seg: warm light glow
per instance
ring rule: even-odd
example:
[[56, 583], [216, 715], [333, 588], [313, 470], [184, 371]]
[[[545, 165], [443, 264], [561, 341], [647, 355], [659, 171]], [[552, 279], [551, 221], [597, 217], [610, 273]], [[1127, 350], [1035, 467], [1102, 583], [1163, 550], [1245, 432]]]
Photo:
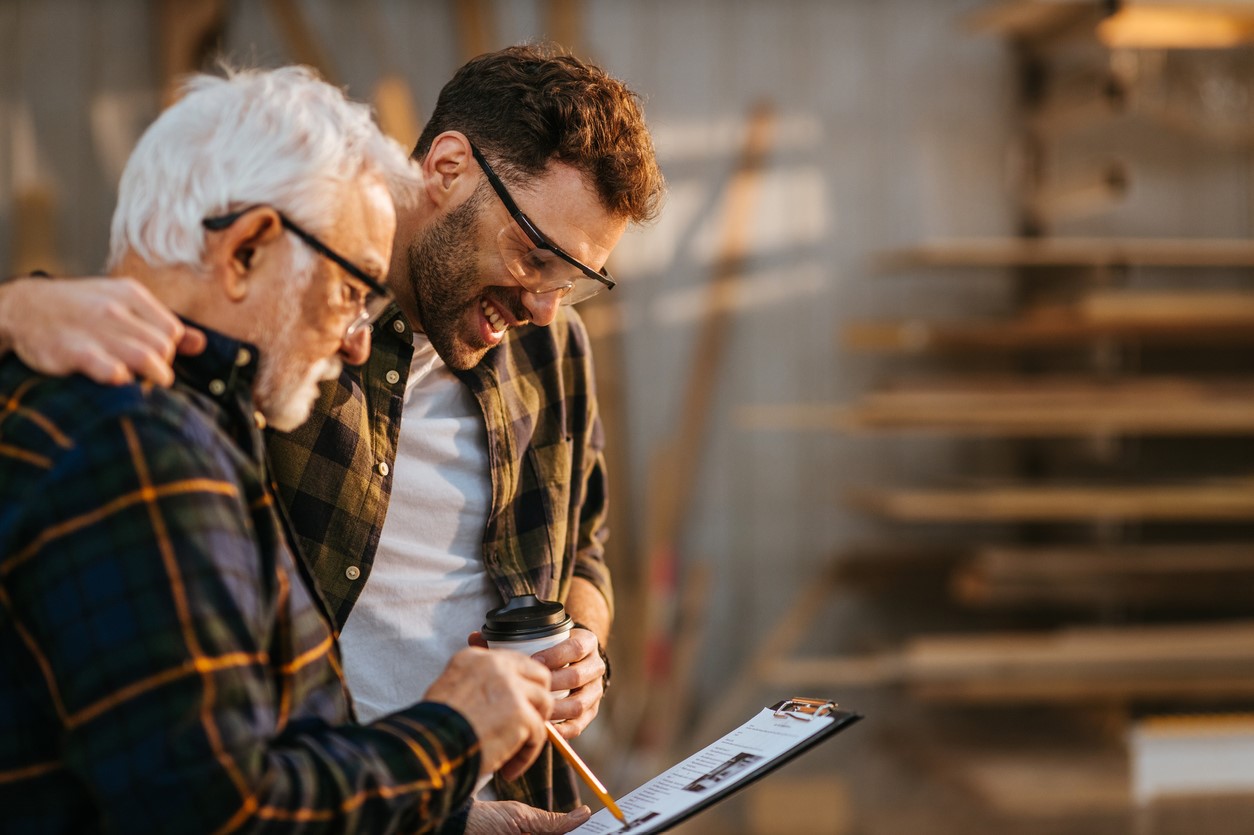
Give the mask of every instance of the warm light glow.
[[1098, 36], [1106, 46], [1114, 48], [1227, 48], [1254, 41], [1254, 10], [1247, 11], [1228, 8], [1208, 8], [1185, 4], [1165, 5], [1127, 5], [1098, 25]]

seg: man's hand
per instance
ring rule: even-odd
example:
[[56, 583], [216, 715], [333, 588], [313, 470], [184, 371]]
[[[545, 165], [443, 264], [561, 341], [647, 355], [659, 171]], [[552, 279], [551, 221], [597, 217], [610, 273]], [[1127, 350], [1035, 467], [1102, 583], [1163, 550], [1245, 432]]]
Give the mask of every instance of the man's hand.
[[605, 665], [598, 651], [598, 640], [594, 633], [584, 629], [572, 629], [568, 640], [531, 656], [552, 670], [552, 688], [559, 691], [570, 689], [569, 695], [555, 702], [552, 715], [557, 730], [568, 740], [579, 735], [597, 715], [604, 693], [602, 678], [605, 672]]
[[123, 278], [57, 279], [35, 278], [15, 280], [0, 286], [0, 344], [15, 351], [23, 361], [37, 371], [57, 377], [79, 372], [102, 384], [123, 385], [138, 376], [165, 387], [175, 380], [171, 366], [175, 353], [196, 354], [205, 348], [205, 335], [187, 327], [138, 282]]
[[586, 821], [592, 815], [588, 806], [581, 806], [567, 814], [555, 813], [537, 809], [515, 801], [475, 801], [470, 810], [465, 831], [467, 835], [496, 835], [501, 832], [510, 835], [521, 835], [526, 832], [535, 835], [548, 835], [552, 833], [565, 833]]
[[494, 652], [478, 648], [468, 648], [455, 654], [441, 675], [426, 692], [423, 700], [447, 704], [465, 717], [478, 737], [482, 754], [481, 776], [499, 771], [505, 779], [517, 779], [536, 758], [547, 740], [544, 723], [549, 718], [553, 705], [550, 673], [542, 664], [519, 653]]

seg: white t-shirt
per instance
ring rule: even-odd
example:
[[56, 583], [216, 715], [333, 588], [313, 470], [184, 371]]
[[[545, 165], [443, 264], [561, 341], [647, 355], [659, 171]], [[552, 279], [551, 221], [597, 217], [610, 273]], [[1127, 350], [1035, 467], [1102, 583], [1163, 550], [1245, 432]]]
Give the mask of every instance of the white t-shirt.
[[499, 594], [488, 577], [482, 559], [482, 539], [490, 509], [491, 489], [486, 430], [483, 414], [474, 397], [440, 359], [424, 334], [414, 333], [415, 350], [407, 383], [389, 507], [371, 573], [341, 632], [344, 670], [360, 721], [367, 722], [416, 703], [457, 651], [467, 646], [467, 635], [482, 626], [486, 612], [501, 605]]

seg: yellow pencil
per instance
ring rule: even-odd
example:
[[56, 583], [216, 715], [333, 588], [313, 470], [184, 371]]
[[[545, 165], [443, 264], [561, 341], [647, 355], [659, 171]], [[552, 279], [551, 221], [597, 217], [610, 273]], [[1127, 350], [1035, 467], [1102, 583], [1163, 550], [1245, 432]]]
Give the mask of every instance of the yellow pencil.
[[570, 764], [606, 807], [620, 822], [626, 823], [625, 817], [603, 785], [558, 731], [551, 722], [545, 722], [546, 730], [549, 738], [555, 747]]

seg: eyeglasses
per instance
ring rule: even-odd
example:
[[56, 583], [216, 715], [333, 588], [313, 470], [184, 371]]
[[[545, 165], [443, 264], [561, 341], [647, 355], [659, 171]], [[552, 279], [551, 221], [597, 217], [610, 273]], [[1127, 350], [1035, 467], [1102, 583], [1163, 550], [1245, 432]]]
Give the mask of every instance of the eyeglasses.
[[472, 141], [471, 151], [493, 189], [517, 225], [526, 234], [530, 247], [521, 242], [509, 226], [504, 227], [497, 236], [498, 247], [508, 269], [518, 283], [533, 294], [558, 293], [563, 305], [572, 305], [597, 294], [603, 289], [611, 289], [617, 284], [605, 269], [595, 270], [561, 249], [539, 230], [526, 214], [521, 211], [501, 180]]
[[[346, 280], [342, 281], [347, 295], [343, 300], [345, 307], [356, 308], [359, 312], [346, 328], [345, 338], [351, 337], [378, 319], [387, 308], [393, 299], [392, 291], [295, 223], [282, 212], [277, 211], [282, 226], [294, 234], [317, 253], [334, 263], [351, 277], [365, 286], [365, 291]], [[228, 228], [246, 213], [259, 207], [255, 204], [230, 214], [202, 219], [202, 225], [209, 231], [222, 231]]]

